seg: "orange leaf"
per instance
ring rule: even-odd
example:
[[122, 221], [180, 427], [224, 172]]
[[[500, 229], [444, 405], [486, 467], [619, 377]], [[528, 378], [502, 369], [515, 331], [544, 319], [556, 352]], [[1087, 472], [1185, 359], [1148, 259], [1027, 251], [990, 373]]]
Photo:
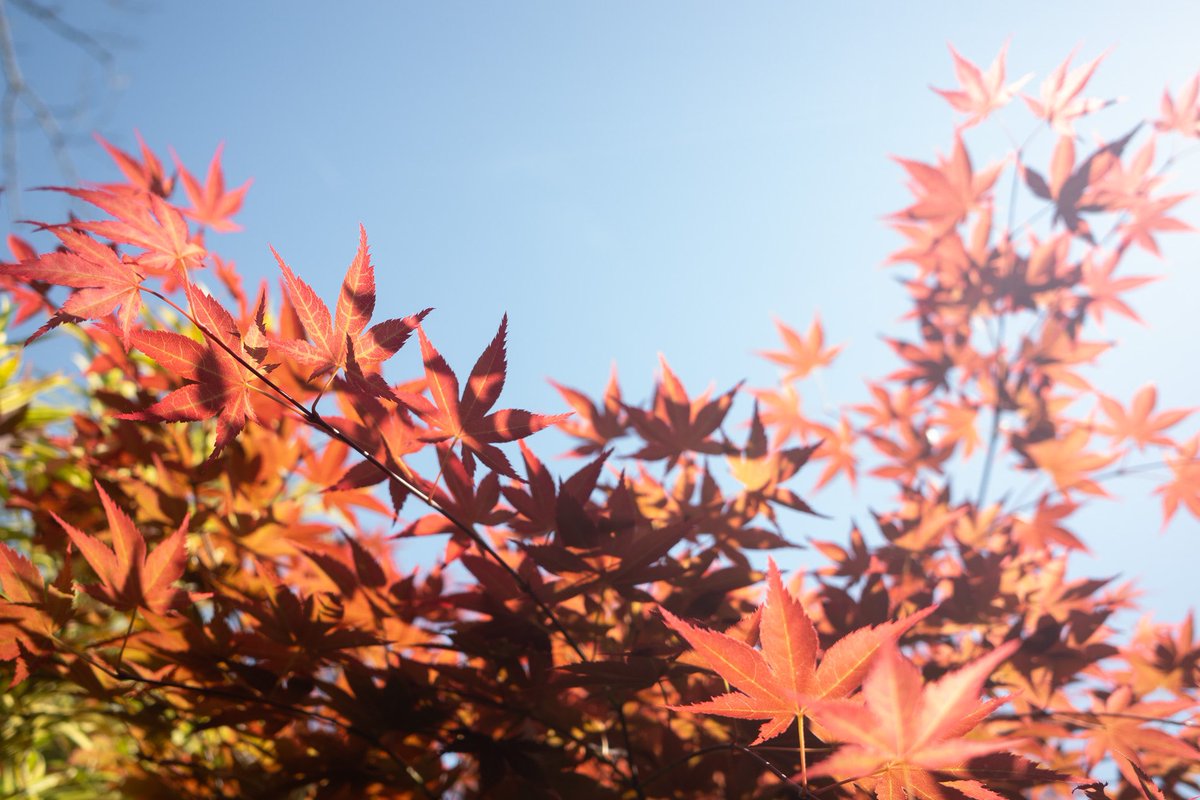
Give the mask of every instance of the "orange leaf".
[[160, 615], [176, 606], [185, 594], [171, 585], [182, 576], [186, 563], [185, 534], [189, 521], [187, 517], [173, 534], [147, 554], [145, 539], [128, 515], [119, 509], [97, 481], [96, 486], [108, 520], [113, 544], [111, 549], [92, 536], [69, 524], [51, 512], [95, 572], [102, 583], [80, 587], [98, 600], [122, 611], [142, 607]]
[[830, 647], [818, 666], [817, 657], [819, 646], [816, 630], [801, 602], [785, 588], [773, 559], [769, 561], [767, 599], [761, 610], [761, 652], [729, 635], [692, 626], [660, 607], [660, 612], [668, 626], [681, 635], [707, 664], [737, 690], [679, 709], [746, 719], [765, 719], [754, 745], [781, 734], [813, 704], [821, 700], [846, 697], [859, 686], [879, 648], [895, 640], [931, 612], [930, 608], [899, 621], [853, 631]]
[[883, 787], [896, 783], [902, 786], [920, 783], [932, 786], [931, 796], [939, 796], [933, 771], [959, 765], [973, 758], [1010, 749], [1014, 743], [1006, 740], [965, 740], [961, 738], [1008, 698], [1002, 697], [981, 702], [978, 696], [991, 673], [1020, 647], [1019, 641], [1010, 641], [981, 658], [931, 684], [925, 684], [917, 666], [901, 654], [893, 639], [886, 640], [863, 684], [861, 700], [827, 700], [813, 705], [810, 714], [835, 740], [845, 743], [830, 757], [820, 762], [809, 773], [854, 780], [865, 778]]

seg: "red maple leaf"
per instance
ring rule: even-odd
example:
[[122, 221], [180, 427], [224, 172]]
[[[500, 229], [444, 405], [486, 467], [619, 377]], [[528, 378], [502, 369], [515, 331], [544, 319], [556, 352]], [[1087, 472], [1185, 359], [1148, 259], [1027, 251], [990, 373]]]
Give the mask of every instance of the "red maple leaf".
[[147, 554], [145, 538], [130, 519], [111, 499], [97, 481], [96, 487], [103, 505], [112, 536], [113, 545], [111, 549], [94, 537], [69, 524], [51, 512], [90, 565], [102, 583], [80, 587], [89, 595], [120, 610], [147, 609], [161, 615], [176, 606], [186, 594], [171, 585], [182, 576], [186, 562], [185, 535], [189, 521], [186, 517], [178, 529]]
[[1111, 754], [1122, 774], [1131, 785], [1138, 785], [1139, 777], [1132, 767], [1147, 768], [1142, 758], [1142, 753], [1150, 753], [1192, 765], [1200, 761], [1200, 750], [1178, 737], [1147, 726], [1148, 721], [1169, 718], [1192, 709], [1195, 705], [1187, 699], [1149, 701], [1137, 698], [1129, 685], [1120, 685], [1108, 695], [1094, 695], [1092, 705], [1097, 714], [1098, 723], [1080, 732], [1080, 738], [1085, 740], [1083, 753], [1089, 770], [1102, 760], [1106, 754]]
[[47, 323], [33, 338], [61, 323], [73, 319], [97, 319], [111, 314], [119, 308], [118, 323], [124, 346], [128, 351], [131, 334], [142, 306], [140, 294], [143, 277], [132, 265], [124, 262], [108, 247], [79, 232], [66, 228], [56, 228], [52, 230], [66, 249], [46, 253], [33, 260], [0, 266], [0, 275], [7, 275], [30, 281], [38, 281], [77, 289]]
[[985, 118], [995, 110], [1007, 104], [1014, 96], [1033, 76], [1029, 73], [1005, 87], [1005, 59], [1008, 43], [1006, 42], [986, 73], [973, 63], [962, 56], [950, 44], [949, 48], [954, 60], [954, 69], [962, 90], [932, 89], [947, 100], [953, 108], [970, 116], [959, 126], [960, 130], [973, 126]]
[[1085, 292], [1085, 300], [1088, 312], [1098, 323], [1102, 323], [1106, 310], [1121, 315], [1140, 323], [1140, 318], [1120, 296], [1125, 292], [1157, 280], [1156, 276], [1133, 276], [1113, 278], [1113, 274], [1119, 262], [1121, 253], [1114, 251], [1102, 260], [1095, 251], [1089, 251], [1081, 263], [1081, 275], [1080, 286]]
[[1179, 423], [1192, 413], [1192, 409], [1177, 409], [1153, 413], [1157, 398], [1157, 391], [1151, 383], [1140, 389], [1133, 399], [1127, 413], [1120, 403], [1111, 397], [1100, 395], [1100, 407], [1113, 423], [1107, 426], [1098, 426], [1097, 430], [1112, 437], [1114, 445], [1128, 439], [1132, 440], [1140, 450], [1152, 444], [1171, 446], [1174, 442], [1162, 432]]
[[802, 407], [802, 399], [792, 383], [787, 383], [776, 389], [755, 389], [751, 391], [757, 402], [763, 405], [762, 421], [767, 430], [773, 431], [771, 447], [777, 448], [794, 436], [803, 441], [813, 435], [815, 423], [804, 414]]
[[940, 158], [936, 166], [901, 158], [896, 159], [910, 175], [909, 187], [917, 201], [894, 216], [899, 219], [926, 221], [939, 233], [947, 232], [964, 219], [969, 213], [986, 205], [989, 191], [999, 175], [1003, 164], [992, 165], [979, 172], [975, 172], [961, 137], [956, 134], [953, 150], [949, 158]]
[[786, 350], [782, 351], [760, 351], [760, 355], [786, 368], [787, 372], [782, 380], [786, 382], [795, 379], [803, 379], [814, 369], [829, 365], [842, 349], [843, 345], [836, 345], [828, 348], [824, 348], [824, 333], [819, 317], [813, 320], [805, 336], [801, 337], [796, 331], [777, 319], [775, 323]]
[[687, 451], [711, 454], [721, 454], [726, 446], [710, 437], [724, 421], [740, 383], [710, 402], [707, 391], [694, 400], [690, 398], [682, 383], [671, 369], [664, 356], [660, 355], [661, 378], [656, 387], [652, 409], [648, 410], [626, 405], [629, 421], [646, 445], [630, 457], [649, 461], [667, 459], [670, 467]]
[[[493, 526], [503, 523], [512, 516], [513, 512], [499, 505], [501, 490], [497, 471], [488, 472], [476, 483], [475, 462], [468, 452], [461, 460], [448, 450], [448, 444], [439, 444], [439, 460], [446, 485], [446, 491], [422, 481], [419, 488], [434, 497], [439, 507], [452, 513], [456, 519], [468, 525]], [[431, 513], [414, 521], [396, 537], [419, 536], [449, 532], [456, 538], [459, 551], [471, 543], [455, 522], [451, 522], [444, 513]], [[452, 548], [448, 548], [448, 554], [456, 551]]]
[[692, 626], [660, 607], [665, 622], [691, 645], [700, 657], [735, 690], [709, 700], [680, 707], [678, 709], [744, 719], [765, 719], [754, 745], [783, 733], [793, 721], [803, 718], [812, 705], [826, 699], [845, 698], [860, 685], [880, 647], [892, 642], [933, 611], [929, 608], [901, 620], [855, 630], [835, 642], [818, 662], [819, 643], [815, 627], [799, 599], [784, 587], [779, 572], [772, 559], [768, 567], [768, 594], [762, 609], [760, 627], [761, 651], [729, 635]]
[[523, 440], [519, 444], [528, 478], [526, 483], [502, 487], [502, 492], [518, 516], [506, 522], [509, 529], [527, 536], [531, 536], [558, 530], [577, 522], [593, 523], [589, 516], [589, 500], [595, 489], [605, 462], [611, 451], [603, 451], [567, 479], [559, 481], [557, 485], [549, 472]]
[[570, 414], [542, 415], [519, 409], [506, 409], [489, 413], [503, 389], [507, 370], [505, 342], [507, 319], [504, 315], [497, 334], [478, 359], [461, 394], [457, 376], [426, 336], [422, 327], [417, 325], [426, 374], [426, 383], [433, 400], [432, 404], [424, 396], [406, 392], [397, 393], [397, 398], [431, 426], [431, 430], [419, 438], [428, 442], [451, 440], [451, 445], [458, 442], [478, 456], [490, 469], [509, 477], [520, 480], [505, 455], [495, 444], [521, 439], [567, 418]]
[[188, 172], [173, 153], [185, 191], [192, 207], [183, 211], [186, 215], [218, 232], [231, 232], [241, 230], [240, 226], [229, 219], [240, 210], [247, 190], [252, 181], [248, 180], [239, 187], [227, 192], [225, 188], [223, 172], [220, 163], [223, 147], [223, 143], [218, 146], [210, 164], [203, 188], [192, 174]]
[[[108, 153], [133, 187], [165, 198], [170, 195], [174, 187], [174, 179], [166, 177], [161, 162], [146, 144], [139, 133], [134, 131], [143, 157], [141, 162], [135, 157], [111, 144], [98, 134], [94, 134], [94, 138]], [[126, 188], [118, 184], [108, 184], [105, 189], [116, 190]]]
[[573, 456], [585, 456], [597, 453], [606, 449], [610, 441], [624, 435], [629, 425], [625, 417], [617, 373], [614, 366], [603, 395], [603, 408], [599, 408], [591, 399], [581, 392], [553, 381], [549, 381], [579, 416], [579, 420], [571, 420], [562, 424], [561, 429], [568, 434], [586, 441], [566, 455]]
[[1155, 493], [1162, 495], [1164, 529], [1173, 517], [1182, 502], [1195, 517], [1200, 518], [1200, 450], [1200, 437], [1193, 437], [1187, 442], [1178, 446], [1176, 456], [1167, 460], [1173, 476], [1171, 480], [1155, 489]]
[[929, 423], [936, 426], [940, 437], [936, 443], [950, 448], [961, 446], [961, 454], [963, 458], [969, 458], [982, 441], [977, 425], [980, 407], [965, 396], [954, 402], [941, 400], [936, 402], [941, 413], [929, 418]]
[[165, 331], [143, 330], [134, 333], [131, 343], [165, 369], [190, 382], [142, 411], [120, 415], [123, 419], [173, 422], [217, 419], [217, 435], [210, 461], [217, 456], [245, 425], [248, 420], [257, 420], [249, 397], [255, 376], [224, 348], [229, 349], [248, 363], [261, 363], [266, 349], [254, 346], [254, 341], [262, 337], [262, 329], [252, 325], [244, 340], [229, 312], [208, 295], [188, 284], [187, 291], [194, 317], [223, 347], [206, 338], [203, 344], [183, 335]]
[[204, 247], [190, 238], [187, 225], [178, 209], [155, 195], [128, 196], [105, 191], [65, 188], [60, 190], [100, 208], [116, 219], [73, 223], [74, 227], [98, 234], [115, 242], [146, 250], [135, 259], [138, 265], [149, 272], [158, 275], [180, 274], [201, 265], [206, 252]]
[[1028, 520], [1020, 516], [1014, 516], [1013, 535], [1022, 546], [1035, 550], [1048, 550], [1051, 543], [1070, 549], [1077, 549], [1088, 553], [1088, 548], [1069, 530], [1060, 523], [1078, 508], [1078, 504], [1069, 500], [1058, 503], [1051, 503], [1044, 495], [1039, 501], [1033, 516]]
[[1074, 137], [1073, 120], [1106, 107], [1116, 101], [1079, 97], [1083, 90], [1106, 53], [1102, 54], [1089, 63], [1067, 72], [1074, 52], [1042, 82], [1040, 101], [1025, 95], [1024, 99], [1035, 115], [1046, 120], [1060, 135]]
[[366, 329], [373, 312], [376, 298], [373, 267], [370, 258], [365, 230], [360, 224], [360, 238], [357, 252], [347, 271], [332, 318], [326, 305], [306, 282], [296, 276], [272, 247], [273, 253], [283, 273], [287, 291], [301, 323], [311, 342], [295, 339], [274, 339], [275, 346], [292, 359], [310, 369], [309, 380], [331, 371], [356, 368], [366, 373], [378, 373], [380, 364], [395, 354], [431, 308], [401, 319], [389, 319]]
[[1073, 137], [1068, 135], [1061, 136], [1053, 152], [1048, 179], [1032, 168], [1022, 165], [1021, 170], [1028, 186], [1034, 194], [1055, 203], [1054, 221], [1062, 220], [1070, 231], [1093, 243], [1090, 227], [1081, 217], [1082, 213], [1123, 208], [1124, 200], [1111, 190], [1099, 191], [1096, 187], [1116, 174], [1121, 174], [1120, 159], [1125, 149], [1139, 129], [1140, 124], [1123, 136], [1101, 145], [1076, 166], [1076, 150]]
[[1158, 131], [1175, 131], [1189, 137], [1200, 137], [1200, 103], [1197, 98], [1200, 94], [1200, 75], [1192, 77], [1174, 100], [1168, 91], [1164, 90], [1161, 106], [1161, 118], [1154, 124]]
[[857, 440], [855, 433], [844, 413], [838, 421], [837, 427], [814, 424], [814, 435], [821, 439], [820, 445], [812, 457], [814, 461], [827, 460], [825, 468], [813, 487], [813, 491], [818, 491], [833, 479], [839, 472], [843, 473], [853, 488], [856, 484], [858, 460], [854, 452], [854, 446]]
[[1001, 739], [965, 740], [961, 738], [1009, 698], [1001, 697], [981, 702], [978, 697], [989, 675], [1021, 646], [1019, 641], [1010, 641], [964, 667], [926, 685], [917, 666], [901, 654], [893, 639], [885, 641], [863, 685], [862, 700], [829, 700], [812, 706], [813, 718], [836, 740], [845, 743], [831, 756], [818, 764], [811, 773], [872, 783], [879, 798], [938, 798], [944, 796], [938, 785], [945, 779], [932, 773], [949, 769], [968, 781], [954, 780], [951, 785], [972, 797], [991, 797], [962, 767], [972, 759], [1010, 749], [1015, 742]]
[[[16, 316], [14, 322], [18, 325], [44, 310], [48, 310], [51, 306], [47, 299], [45, 283], [35, 280], [31, 281], [18, 277], [11, 272], [0, 270], [0, 288], [10, 296], [16, 305]], [[5, 239], [13, 260], [7, 264], [14, 266], [19, 263], [37, 259], [38, 255], [32, 246], [17, 236], [11, 234]]]
[[1090, 435], [1086, 428], [1079, 427], [1060, 437], [1028, 445], [1025, 449], [1029, 457], [1038, 468], [1044, 470], [1054, 481], [1059, 491], [1065, 494], [1072, 490], [1099, 496], [1107, 496], [1107, 492], [1097, 483], [1085, 475], [1106, 466], [1116, 459], [1116, 454], [1104, 455], [1085, 451]]
[[1157, 256], [1161, 256], [1154, 234], [1158, 232], [1184, 232], [1192, 230], [1192, 226], [1168, 214], [1172, 208], [1190, 197], [1188, 193], [1155, 198], [1143, 198], [1133, 206], [1131, 218], [1119, 227], [1123, 245], [1136, 244]]
[[[371, 451], [375, 459], [400, 475], [411, 476], [411, 472], [404, 462], [404, 456], [421, 451], [425, 444], [418, 439], [420, 432], [406, 409], [382, 402], [371, 391], [346, 391], [346, 397], [357, 414], [358, 420], [329, 417], [329, 421], [352, 438], [355, 442]], [[394, 511], [398, 516], [409, 490], [370, 460], [363, 460], [346, 470], [328, 490], [337, 492], [368, 487], [387, 480]]]

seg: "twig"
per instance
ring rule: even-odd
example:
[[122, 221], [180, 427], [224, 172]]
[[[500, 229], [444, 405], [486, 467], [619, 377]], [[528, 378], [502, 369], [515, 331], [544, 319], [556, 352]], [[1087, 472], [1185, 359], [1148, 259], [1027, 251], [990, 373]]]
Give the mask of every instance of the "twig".
[[1003, 411], [1001, 407], [1001, 388], [1002, 370], [999, 362], [1003, 354], [1006, 323], [1007, 316], [1001, 315], [998, 321], [997, 344], [995, 355], [997, 362], [995, 366], [993, 375], [995, 400], [992, 406], [992, 418], [980, 483], [977, 494], [976, 506], [980, 508], [984, 506], [989, 483], [998, 444], [1000, 429], [1000, 421]]
[[415, 769], [387, 747], [374, 735], [354, 725], [328, 715], [268, 698], [249, 695], [230, 689], [190, 684], [167, 679], [149, 678], [127, 671], [119, 666], [115, 671], [61, 640], [57, 640], [63, 648], [94, 668], [116, 681], [129, 681], [153, 687], [189, 692], [206, 696], [259, 704], [293, 715], [315, 720], [343, 730], [348, 734], [356, 737], [379, 749], [402, 768], [424, 797], [434, 800], [435, 796], [425, 787], [425, 781]]
[[18, 62], [4, 0], [0, 0], [0, 68], [4, 73], [5, 87], [4, 99], [0, 107], [0, 123], [4, 128], [3, 160], [5, 189], [9, 192], [10, 215], [15, 219], [20, 213], [17, 164], [18, 154], [16, 109], [18, 101], [23, 102], [49, 141], [54, 156], [64, 177], [72, 184], [79, 181], [58, 119], [25, 78]]
[[810, 797], [814, 794], [804, 786], [797, 784], [785, 773], [761, 755], [749, 747], [733, 743], [708, 746], [682, 756], [660, 768], [646, 777], [644, 785], [648, 786], [663, 777], [670, 772], [692, 760], [712, 753], [725, 751], [732, 752], [742, 752], [755, 758], [786, 785], [792, 789], [797, 797]]
[[[504, 559], [471, 524], [465, 522], [434, 499], [431, 493], [426, 497], [416, 485], [370, 453], [354, 439], [330, 423], [317, 411], [310, 409], [277, 384], [199, 322], [186, 310], [160, 292], [143, 287], [144, 291], [169, 305], [190, 321], [202, 334], [273, 391], [298, 413], [303, 421], [346, 445], [402, 486], [464, 533], [489, 557], [504, 569], [549, 621], [551, 626], [579, 658], [582, 663], [589, 661], [583, 650], [552, 609], [538, 594], [523, 576]], [[617, 717], [629, 762], [631, 787], [639, 799], [644, 798], [637, 767], [634, 761], [627, 721], [623, 706], [606, 690], [607, 700]]]

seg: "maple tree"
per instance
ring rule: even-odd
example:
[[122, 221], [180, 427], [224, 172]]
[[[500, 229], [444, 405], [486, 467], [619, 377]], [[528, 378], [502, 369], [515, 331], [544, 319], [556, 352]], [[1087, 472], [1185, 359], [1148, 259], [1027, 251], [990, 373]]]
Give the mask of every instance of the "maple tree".
[[[1071, 555], [1090, 546], [1077, 511], [1106, 497], [1111, 478], [1136, 471], [1154, 476], [1164, 524], [1181, 511], [1200, 518], [1200, 437], [1185, 433], [1192, 409], [1161, 407], [1153, 383], [1127, 399], [1094, 389], [1082, 370], [1110, 349], [1094, 332], [1107, 313], [1138, 319], [1131, 293], [1155, 277], [1123, 272], [1133, 250], [1158, 254], [1158, 236], [1190, 228], [1177, 214], [1186, 195], [1165, 193], [1157, 137], [1199, 137], [1196, 80], [1162, 101], [1160, 116], [1080, 154], [1075, 127], [1111, 103], [1086, 94], [1102, 56], [1071, 69], [1069, 57], [1026, 102], [1034, 132], [1025, 145], [985, 165], [970, 138], [1031, 79], [1007, 80], [1004, 48], [986, 71], [951, 49], [959, 88], [935, 90], [962, 116], [943, 158], [899, 159], [914, 201], [893, 215], [912, 324], [887, 339], [897, 368], [868, 382], [865, 400], [812, 416], [802, 406], [816, 371], [834, 368], [843, 345], [827, 343], [819, 319], [804, 333], [779, 320], [783, 348], [760, 353], [784, 371], [777, 385], [691, 393], [664, 359], [647, 402], [626, 398], [614, 371], [601, 398], [554, 383], [572, 414], [497, 409], [507, 374], [506, 317], [469, 372], [452, 367], [433, 344], [429, 309], [375, 323], [374, 267], [364, 229], [333, 309], [276, 253], [282, 292], [246, 293], [239, 275], [211, 249], [212, 234], [233, 230], [247, 185], [227, 192], [218, 148], [203, 185], [174, 157], [185, 201], [145, 141], [136, 156], [102, 140], [125, 182], [60, 189], [94, 207], [97, 217], [42, 224], [49, 250], [13, 236], [0, 274], [6, 334], [76, 336], [87, 366], [73, 405], [43, 398], [71, 381], [22, 371], [23, 347], [0, 343], [3, 539], [0, 543], [0, 667], [7, 682], [0, 782], [10, 793], [144, 797], [877, 797], [993, 800], [1006, 797], [1181, 798], [1200, 793], [1200, 651], [1191, 616], [1172, 625], [1146, 617], [1127, 635], [1115, 616], [1136, 608], [1134, 589], [1071, 572]], [[824, 488], [841, 481], [888, 487], [892, 498], [840, 539], [812, 539], [790, 581], [762, 552], [787, 548]], [[555, 425], [574, 440], [579, 466], [554, 474], [536, 433]], [[395, 559], [393, 539], [447, 536], [445, 551], [416, 568]], [[1002, 224], [1006, 184], [1042, 209], [1027, 222]], [[1051, 138], [1048, 166], [1034, 163], [1028, 142]], [[995, 492], [1001, 472], [1035, 489]], [[385, 377], [409, 353], [420, 366]], [[820, 508], [838, 521], [855, 517], [846, 509]], [[739, 401], [751, 406], [737, 434]]]

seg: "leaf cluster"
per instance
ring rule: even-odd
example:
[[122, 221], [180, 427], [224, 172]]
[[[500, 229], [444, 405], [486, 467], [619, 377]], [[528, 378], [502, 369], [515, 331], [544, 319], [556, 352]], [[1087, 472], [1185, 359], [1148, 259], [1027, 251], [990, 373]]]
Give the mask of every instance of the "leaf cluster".
[[[1174, 215], [1185, 196], [1164, 194], [1158, 137], [1199, 137], [1196, 82], [1163, 102], [1161, 119], [1079, 152], [1074, 125], [1110, 104], [1084, 95], [1099, 58], [1073, 71], [1065, 61], [1026, 102], [1038, 135], [1055, 137], [1048, 167], [1034, 165], [1032, 142], [979, 169], [967, 133], [1006, 106], [1029, 78], [1006, 84], [1003, 52], [986, 72], [952, 50], [959, 89], [937, 90], [964, 118], [937, 160], [899, 159], [914, 200], [889, 220], [906, 241], [891, 260], [905, 266], [911, 330], [888, 338], [897, 368], [867, 384], [867, 400], [813, 415], [802, 409], [815, 377], [840, 355], [816, 319], [804, 335], [778, 321], [783, 348], [762, 353], [784, 371], [775, 386], [692, 392], [663, 359], [653, 395], [642, 403], [624, 396], [615, 371], [601, 397], [556, 384], [571, 415], [499, 408], [507, 371], [507, 316], [470, 370], [455, 370], [435, 347], [429, 308], [375, 323], [374, 267], [364, 229], [332, 307], [276, 253], [282, 291], [247, 294], [239, 275], [210, 248], [210, 235], [232, 229], [246, 186], [227, 192], [217, 152], [203, 187], [179, 164], [184, 201], [148, 146], [135, 156], [104, 142], [125, 182], [61, 190], [95, 207], [98, 218], [43, 224], [54, 250], [13, 238], [0, 283], [16, 325], [46, 318], [33, 340], [64, 324], [78, 333], [87, 368], [75, 412], [47, 411], [37, 399], [62, 379], [19, 377], [14, 347], [0, 361], [0, 436], [4, 437], [4, 541], [0, 543], [0, 659], [9, 681], [1, 786], [65, 797], [88, 788], [129, 797], [761, 797], [1000, 798], [1026, 796], [1188, 797], [1200, 790], [1197, 706], [1200, 654], [1191, 619], [1119, 633], [1114, 615], [1135, 608], [1135, 590], [1069, 569], [1090, 538], [1075, 520], [1081, 505], [1104, 502], [1114, 476], [1157, 469], [1164, 524], [1183, 509], [1200, 517], [1199, 439], [1179, 433], [1191, 409], [1161, 410], [1152, 384], [1126, 402], [1094, 389], [1085, 371], [1111, 345], [1095, 337], [1107, 314], [1137, 319], [1128, 295], [1153, 277], [1124, 273], [1136, 250], [1158, 255], [1158, 236], [1189, 227]], [[828, 485], [863, 481], [891, 495], [841, 539], [812, 539], [790, 584], [763, 552], [796, 548]], [[554, 474], [529, 438], [552, 425], [574, 437], [576, 465]], [[428, 564], [406, 564], [398, 542], [440, 536], [445, 546]], [[746, 395], [755, 397], [743, 437], [729, 418]], [[1018, 226], [1017, 190], [1040, 210]]]

